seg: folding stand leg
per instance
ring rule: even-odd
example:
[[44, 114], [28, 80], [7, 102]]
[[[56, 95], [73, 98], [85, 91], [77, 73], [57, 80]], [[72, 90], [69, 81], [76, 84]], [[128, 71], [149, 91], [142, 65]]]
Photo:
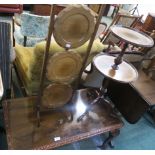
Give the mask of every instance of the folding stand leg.
[[112, 140], [117, 136], [119, 135], [120, 131], [118, 128], [117, 130], [111, 131], [109, 132], [109, 136], [108, 137], [103, 143], [101, 146], [98, 146], [99, 148], [105, 150], [108, 146], [108, 145], [112, 148], [114, 148], [114, 145], [112, 144]]

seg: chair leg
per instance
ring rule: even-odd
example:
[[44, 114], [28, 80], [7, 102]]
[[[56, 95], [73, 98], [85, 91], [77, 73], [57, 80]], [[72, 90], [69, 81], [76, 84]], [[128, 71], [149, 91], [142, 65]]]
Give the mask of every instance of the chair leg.
[[152, 121], [148, 119], [146, 120], [149, 121], [154, 127], [155, 123], [155, 106], [153, 106], [149, 108], [148, 113], [151, 117]]
[[23, 82], [24, 81], [22, 81], [17, 69], [16, 65], [14, 63], [13, 65], [14, 71], [15, 71], [18, 82], [20, 89], [21, 93], [25, 98], [27, 95]]
[[116, 8], [114, 6], [114, 9], [111, 15], [112, 19], [114, 16], [114, 15]]
[[[14, 34], [15, 30], [15, 25], [14, 18], [12, 18], [13, 31], [12, 33]], [[15, 38], [13, 34], [13, 47], [15, 47]]]
[[23, 45], [25, 48], [27, 40], [27, 36], [24, 36], [24, 41]]
[[3, 126], [2, 128], [0, 125], [0, 133], [5, 133], [6, 135], [6, 132]]

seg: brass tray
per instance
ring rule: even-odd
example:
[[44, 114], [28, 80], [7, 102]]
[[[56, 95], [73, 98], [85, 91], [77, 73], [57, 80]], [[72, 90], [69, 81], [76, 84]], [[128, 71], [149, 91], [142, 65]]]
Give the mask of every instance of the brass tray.
[[63, 106], [65, 104], [71, 99], [73, 90], [72, 89], [70, 85], [60, 84], [55, 84], [57, 83], [53, 84], [52, 84], [46, 87], [43, 92], [42, 103], [43, 107], [50, 108], [57, 108]]
[[54, 32], [53, 34], [56, 41], [59, 45], [65, 48], [66, 46], [66, 44], [70, 44], [71, 47], [69, 48], [75, 48], [80, 46], [84, 44], [89, 39], [92, 34], [94, 30], [95, 24], [95, 17], [91, 10], [87, 7], [82, 5], [71, 5], [61, 11], [58, 15], [55, 21], [54, 28]]
[[152, 47], [154, 44], [154, 42], [152, 38], [146, 34], [137, 30], [133, 28], [126, 27], [120, 26], [114, 25], [116, 26], [112, 26], [111, 29], [112, 33], [119, 38], [132, 44], [136, 46], [147, 47]]
[[80, 55], [79, 54], [72, 51], [64, 51], [66, 52], [61, 52], [57, 53], [49, 59], [49, 61], [47, 67], [47, 79], [51, 81], [59, 82], [64, 83], [70, 83], [76, 78], [79, 73], [80, 70], [82, 66], [82, 59]]
[[117, 67], [119, 67], [118, 70], [116, 70], [112, 69], [112, 64], [113, 66], [115, 57], [102, 54], [101, 54], [94, 57], [93, 62], [98, 71], [105, 76], [113, 80], [124, 83], [128, 83], [134, 81], [138, 78], [138, 73], [134, 66], [133, 66], [130, 64], [124, 61]]

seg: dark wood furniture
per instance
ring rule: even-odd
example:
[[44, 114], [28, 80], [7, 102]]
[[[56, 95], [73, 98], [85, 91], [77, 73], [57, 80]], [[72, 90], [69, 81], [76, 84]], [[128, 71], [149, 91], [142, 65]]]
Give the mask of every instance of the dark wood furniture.
[[[112, 139], [119, 134], [119, 130], [123, 124], [119, 117], [115, 113], [112, 108], [110, 104], [101, 103], [94, 105], [92, 109], [90, 110], [88, 115], [85, 116], [83, 120], [78, 122], [77, 119], [81, 114], [83, 108], [81, 108], [81, 102], [77, 102], [79, 92], [77, 91], [76, 95], [73, 98], [73, 103], [66, 104], [63, 108], [47, 112], [42, 111], [41, 116], [41, 122], [40, 127], [37, 127], [37, 118], [35, 112], [34, 106], [36, 101], [36, 97], [31, 97], [4, 101], [3, 105], [4, 111], [4, 115], [8, 144], [8, 149], [53, 149], [60, 146], [71, 143], [91, 137], [100, 134], [109, 132], [109, 136], [100, 147], [103, 149], [105, 149], [109, 143], [110, 145]], [[86, 103], [85, 105], [89, 104], [93, 98], [89, 99], [85, 98], [87, 94], [84, 93], [82, 96], [82, 100]], [[71, 113], [73, 114], [71, 118]]]
[[139, 74], [139, 76], [137, 80], [131, 84], [141, 95], [148, 104], [150, 106], [154, 106], [155, 104], [155, 81], [151, 80], [149, 76], [148, 76], [142, 71], [140, 71]]
[[45, 16], [49, 16], [50, 14], [51, 9], [51, 5], [45, 4], [34, 4], [33, 6], [32, 13], [39, 15]]
[[149, 13], [143, 25], [143, 28], [145, 31], [152, 32], [152, 30], [155, 30], [155, 14], [153, 13]]
[[147, 103], [142, 97], [140, 93], [133, 87], [129, 84], [119, 83], [114, 81], [110, 81], [108, 88], [107, 94], [110, 98], [119, 112], [120, 112], [125, 119], [127, 121], [132, 124], [136, 123], [148, 109], [149, 107]]
[[110, 8], [110, 4], [106, 4], [105, 10], [103, 14], [103, 16], [107, 16]]
[[139, 73], [139, 77], [138, 80], [134, 82], [131, 84], [134, 88], [137, 92], [138, 91], [143, 99], [143, 101], [144, 99], [146, 103], [149, 107], [148, 108], [149, 115], [150, 113], [152, 117], [155, 122], [155, 81], [153, 80], [142, 71]]
[[[35, 15], [49, 16], [50, 16], [51, 9], [51, 5], [47, 4], [34, 4], [33, 6], [32, 13], [37, 14]], [[56, 5], [55, 13], [56, 15], [62, 10], [65, 8], [65, 5]]]
[[153, 116], [153, 117], [155, 121], [155, 109], [154, 111], [155, 105], [155, 81], [151, 80], [143, 71], [139, 71], [139, 76], [137, 80], [129, 84], [122, 84], [111, 81], [111, 82], [108, 89], [108, 94], [109, 96], [116, 106], [116, 107], [122, 114], [128, 122], [133, 123], [137, 122], [145, 112], [149, 111]]
[[19, 4], [0, 4], [0, 13], [21, 13], [23, 10], [23, 5]]

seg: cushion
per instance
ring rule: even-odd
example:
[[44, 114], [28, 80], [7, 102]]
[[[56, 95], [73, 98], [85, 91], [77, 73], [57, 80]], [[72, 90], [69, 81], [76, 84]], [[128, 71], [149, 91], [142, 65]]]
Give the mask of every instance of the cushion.
[[[93, 44], [91, 51], [91, 53], [96, 53], [97, 51], [97, 53], [101, 51], [106, 48], [107, 48], [107, 45], [103, 45], [100, 41], [99, 39], [96, 39]], [[49, 52], [51, 53], [52, 51], [53, 53], [57, 52], [61, 52], [65, 49], [63, 48], [57, 44], [55, 40], [53, 38], [52, 40], [52, 45], [51, 43]], [[36, 44], [35, 48], [35, 52], [36, 54], [40, 54], [41, 52], [41, 55], [43, 51], [44, 52], [46, 44], [46, 41], [42, 41], [42, 42]], [[74, 49], [71, 49], [76, 51], [80, 54], [85, 54], [86, 51], [88, 46], [89, 41], [86, 42], [86, 43], [79, 47]]]
[[34, 52], [32, 51], [34, 51], [34, 47], [24, 47], [21, 45], [16, 44], [15, 50], [16, 54], [16, 61], [18, 61], [18, 63], [22, 66], [20, 66], [23, 70], [27, 76], [27, 79], [31, 79], [31, 74], [30, 70], [31, 71], [30, 69], [32, 65], [34, 62], [34, 55], [33, 57]]

